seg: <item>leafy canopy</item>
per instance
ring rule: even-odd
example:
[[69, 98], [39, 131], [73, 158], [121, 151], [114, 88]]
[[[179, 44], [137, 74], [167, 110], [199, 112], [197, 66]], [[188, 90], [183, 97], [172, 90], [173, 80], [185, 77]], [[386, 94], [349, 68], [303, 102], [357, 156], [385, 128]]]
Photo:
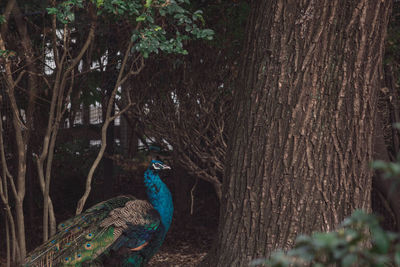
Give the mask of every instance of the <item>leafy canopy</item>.
[[59, 3], [55, 6], [47, 8], [48, 13], [56, 15], [58, 21], [64, 25], [73, 24], [78, 13], [83, 12], [90, 6], [95, 7], [97, 19], [108, 20], [115, 23], [123, 21], [130, 24], [133, 30], [130, 39], [133, 43], [132, 52], [140, 52], [146, 59], [151, 54], [161, 52], [183, 54], [189, 53], [183, 47], [185, 41], [192, 39], [199, 39], [212, 40], [214, 33], [212, 29], [204, 29], [205, 23], [200, 9], [194, 12], [189, 11], [189, 0], [81, 0], [67, 0]]

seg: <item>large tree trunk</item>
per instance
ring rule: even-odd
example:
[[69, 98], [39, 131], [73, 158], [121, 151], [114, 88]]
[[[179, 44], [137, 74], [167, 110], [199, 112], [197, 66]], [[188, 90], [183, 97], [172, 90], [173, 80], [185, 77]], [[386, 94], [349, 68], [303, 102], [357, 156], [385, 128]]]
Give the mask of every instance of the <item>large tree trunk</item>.
[[296, 1], [268, 0], [252, 1], [252, 5], [243, 62], [234, 99], [233, 124], [227, 156], [219, 230], [214, 247], [205, 263], [211, 266], [247, 266], [250, 260], [267, 255], [272, 251], [279, 248], [287, 249], [293, 246], [296, 236], [301, 233], [309, 233], [316, 230], [330, 231], [356, 208], [370, 211], [371, 171], [369, 165], [373, 155], [372, 145], [378, 76], [391, 1], [345, 0]]

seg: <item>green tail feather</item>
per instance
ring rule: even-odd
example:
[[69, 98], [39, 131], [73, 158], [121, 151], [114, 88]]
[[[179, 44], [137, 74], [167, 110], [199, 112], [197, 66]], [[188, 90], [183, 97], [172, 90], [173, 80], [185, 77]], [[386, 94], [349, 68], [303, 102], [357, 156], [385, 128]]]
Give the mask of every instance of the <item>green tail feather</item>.
[[[141, 200], [128, 196], [121, 196], [100, 203], [87, 210], [83, 213], [61, 223], [58, 227], [59, 232], [49, 240], [33, 251], [26, 259], [24, 266], [38, 267], [41, 266], [102, 266], [103, 261], [111, 260], [111, 265], [106, 266], [141, 266], [147, 262], [158, 249], [164, 239], [165, 233], [165, 229], [160, 220], [160, 214], [149, 202]], [[150, 241], [142, 250], [132, 252], [129, 248], [136, 248], [144, 244]]]
[[[114, 228], [110, 227], [104, 228], [100, 227], [101, 222], [108, 216], [111, 211], [117, 208], [123, 207], [125, 203], [136, 198], [128, 196], [120, 196], [100, 203], [94, 206], [83, 213], [63, 222], [58, 225], [59, 232], [48, 241], [29, 254], [26, 260], [25, 266], [47, 266], [51, 265], [70, 266], [80, 266], [80, 262], [91, 260], [101, 253], [105, 252], [108, 248], [117, 238], [114, 234]], [[86, 247], [87, 243], [91, 246]]]
[[[89, 233], [84, 237], [88, 240], [82, 246], [77, 248], [74, 251], [68, 251], [68, 248], [64, 254], [63, 262], [65, 266], [75, 266], [83, 262], [89, 262], [94, 259], [105, 251], [114, 241], [114, 228], [111, 227], [106, 230], [107, 231], [95, 233]], [[67, 253], [71, 252], [71, 254]]]

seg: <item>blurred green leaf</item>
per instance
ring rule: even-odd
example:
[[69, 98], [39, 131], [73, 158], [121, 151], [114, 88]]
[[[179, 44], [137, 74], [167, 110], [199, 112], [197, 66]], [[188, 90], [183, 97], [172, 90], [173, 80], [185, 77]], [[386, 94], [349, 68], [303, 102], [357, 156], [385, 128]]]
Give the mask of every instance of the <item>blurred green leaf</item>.
[[394, 261], [397, 266], [400, 266], [400, 249], [398, 245], [395, 253]]
[[393, 126], [395, 128], [399, 130], [400, 130], [400, 123], [398, 122], [396, 123], [394, 123]]
[[341, 266], [346, 267], [351, 266], [355, 263], [357, 262], [358, 257], [354, 254], [349, 254], [345, 256], [344, 256], [341, 261]]
[[152, 0], [146, 0], [145, 7], [148, 8], [151, 6]]
[[142, 15], [136, 18], [137, 23], [138, 22], [143, 21], [147, 18], [143, 15]]
[[316, 233], [312, 235], [313, 241], [312, 245], [318, 249], [321, 248], [334, 248], [338, 242], [338, 240], [335, 232], [329, 232], [327, 233]]
[[371, 232], [373, 240], [374, 245], [375, 245], [379, 252], [384, 254], [388, 252], [390, 244], [388, 239], [383, 229], [379, 227], [373, 227], [372, 229], [371, 227]]
[[53, 7], [54, 8], [46, 8], [46, 9], [49, 15], [50, 14], [57, 14], [58, 13], [58, 9]]
[[104, 5], [104, 0], [96, 0], [96, 7], [98, 8]]

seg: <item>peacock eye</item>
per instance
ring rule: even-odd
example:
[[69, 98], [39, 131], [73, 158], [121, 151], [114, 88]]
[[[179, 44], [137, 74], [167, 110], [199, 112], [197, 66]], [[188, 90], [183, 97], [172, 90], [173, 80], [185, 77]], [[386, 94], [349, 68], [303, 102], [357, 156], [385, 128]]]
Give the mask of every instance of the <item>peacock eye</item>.
[[86, 239], [90, 239], [89, 240], [93, 238], [94, 235], [92, 233], [88, 233], [86, 236]]
[[66, 257], [64, 260], [64, 262], [67, 262], [65, 263], [69, 262], [70, 258], [69, 260], [69, 257]]
[[60, 249], [60, 244], [56, 243], [58, 244], [55, 244], [53, 250], [55, 251], [59, 251]]
[[86, 243], [85, 248], [85, 249], [89, 250], [92, 249], [92, 244], [90, 243]]

